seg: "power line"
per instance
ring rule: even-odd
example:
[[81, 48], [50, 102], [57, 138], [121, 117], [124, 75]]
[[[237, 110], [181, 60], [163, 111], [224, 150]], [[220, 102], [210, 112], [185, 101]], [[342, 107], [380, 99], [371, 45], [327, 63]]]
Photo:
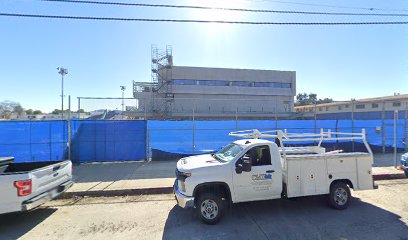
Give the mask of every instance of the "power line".
[[360, 10], [379, 11], [386, 11], [403, 12], [407, 12], [408, 10], [408, 9], [389, 9], [381, 8], [365, 7], [361, 7], [341, 6], [337, 5], [317, 4], [313, 3], [297, 2], [289, 1], [271, 0], [244, 0], [250, 2], [256, 2], [254, 1], [261, 2], [271, 2], [287, 4], [300, 5], [318, 7], [325, 7], [343, 9], [353, 9]]
[[407, 17], [408, 14], [401, 14], [387, 13], [383, 14], [379, 13], [358, 13], [336, 12], [320, 12], [298, 11], [275, 10], [265, 9], [257, 9], [235, 8], [213, 7], [200, 6], [186, 5], [158, 4], [133, 3], [117, 2], [104, 2], [100, 1], [78, 0], [40, 0], [38, 1], [49, 2], [72, 3], [86, 4], [107, 5], [125, 6], [142, 7], [150, 7], [169, 8], [188, 9], [211, 10], [234, 11], [248, 12], [255, 13], [269, 13], [292, 14], [297, 14], [320, 15], [331, 15], [354, 16], [376, 16], [399, 17]]
[[257, 25], [397, 25], [408, 24], [408, 22], [388, 21], [390, 22], [264, 22], [242, 21], [234, 21], [212, 20], [205, 20], [183, 19], [162, 19], [140, 18], [133, 18], [111, 17], [102, 17], [80, 16], [74, 16], [52, 15], [29, 14], [11, 13], [0, 13], [0, 16], [9, 17], [37, 18], [58, 19], [83, 20], [108, 21], [116, 21], [139, 22], [158, 22], [193, 23], [209, 23], [232, 24]]

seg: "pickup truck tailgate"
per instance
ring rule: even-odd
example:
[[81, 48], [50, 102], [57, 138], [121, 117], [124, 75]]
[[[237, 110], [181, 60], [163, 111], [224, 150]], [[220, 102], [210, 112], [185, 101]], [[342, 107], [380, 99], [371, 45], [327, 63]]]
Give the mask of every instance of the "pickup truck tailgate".
[[63, 183], [72, 179], [72, 163], [69, 161], [62, 162], [47, 166], [30, 172], [30, 177], [32, 180], [32, 187], [33, 191], [32, 196], [45, 192], [49, 190], [57, 187]]

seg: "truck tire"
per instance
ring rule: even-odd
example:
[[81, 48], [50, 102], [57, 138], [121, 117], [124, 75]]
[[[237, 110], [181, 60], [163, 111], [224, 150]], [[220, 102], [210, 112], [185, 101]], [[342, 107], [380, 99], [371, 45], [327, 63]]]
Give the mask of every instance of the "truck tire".
[[221, 218], [223, 209], [223, 202], [221, 196], [215, 193], [204, 192], [198, 196], [198, 199], [196, 207], [200, 220], [205, 223], [211, 225], [218, 223], [218, 222]]
[[351, 197], [351, 195], [349, 187], [343, 182], [336, 182], [334, 183], [333, 183], [330, 189], [329, 200], [330, 205], [334, 208], [340, 210], [346, 209], [348, 207]]

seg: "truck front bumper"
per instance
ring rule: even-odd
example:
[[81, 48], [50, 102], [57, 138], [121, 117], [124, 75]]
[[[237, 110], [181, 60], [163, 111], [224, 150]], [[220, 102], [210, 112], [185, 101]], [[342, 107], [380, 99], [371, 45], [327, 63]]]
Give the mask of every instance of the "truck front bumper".
[[22, 211], [28, 211], [37, 207], [57, 197], [67, 190], [73, 185], [73, 181], [68, 181], [64, 183], [53, 189], [43, 193], [23, 202], [22, 205]]
[[180, 207], [185, 208], [194, 207], [194, 197], [188, 196], [185, 195], [180, 192], [178, 185], [178, 181], [176, 178], [173, 189], [177, 203]]
[[408, 169], [408, 160], [407, 160], [403, 158], [400, 160], [400, 162], [402, 167], [406, 172]]

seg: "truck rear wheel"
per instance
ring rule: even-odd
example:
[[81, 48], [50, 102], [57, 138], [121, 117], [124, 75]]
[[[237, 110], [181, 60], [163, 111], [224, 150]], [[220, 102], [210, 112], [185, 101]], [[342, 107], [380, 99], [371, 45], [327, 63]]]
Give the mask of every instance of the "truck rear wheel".
[[211, 225], [215, 224], [221, 219], [223, 207], [222, 203], [223, 204], [221, 196], [211, 193], [203, 193], [198, 196], [198, 199], [196, 207], [200, 220], [205, 223]]
[[342, 210], [347, 208], [349, 204], [351, 197], [351, 195], [349, 187], [343, 182], [337, 182], [333, 183], [330, 189], [329, 200], [330, 205], [334, 208], [337, 209]]

